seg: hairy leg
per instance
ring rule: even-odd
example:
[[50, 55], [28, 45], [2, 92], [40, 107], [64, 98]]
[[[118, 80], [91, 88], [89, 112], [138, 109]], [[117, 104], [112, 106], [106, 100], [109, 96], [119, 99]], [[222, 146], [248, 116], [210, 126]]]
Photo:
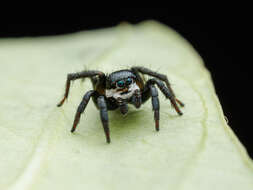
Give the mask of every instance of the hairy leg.
[[104, 96], [99, 96], [97, 100], [98, 107], [100, 111], [100, 116], [103, 126], [106, 138], [107, 143], [110, 143], [110, 134], [108, 120], [108, 113], [107, 108], [106, 101]]
[[67, 98], [69, 93], [70, 83], [73, 79], [74, 80], [87, 77], [92, 77], [98, 75], [101, 77], [103, 77], [106, 75], [103, 72], [92, 70], [88, 71], [85, 71], [76, 73], [72, 73], [67, 75], [67, 79], [66, 83], [65, 92], [63, 99], [57, 104], [58, 107], [62, 106], [62, 105]]
[[155, 86], [154, 85], [150, 85], [150, 92], [152, 99], [152, 107], [154, 112], [154, 116], [156, 131], [159, 131], [159, 114], [160, 116], [159, 111], [160, 107], [159, 105], [158, 92]]
[[155, 72], [147, 68], [143, 67], [132, 67], [132, 70], [136, 72], [138, 71], [139, 72], [143, 74], [146, 74], [157, 78], [165, 82], [168, 89], [170, 93], [174, 98], [177, 103], [179, 103], [179, 105], [183, 107], [184, 105], [181, 101], [176, 98], [174, 91], [173, 91], [166, 75]]
[[91, 90], [87, 92], [84, 96], [79, 106], [78, 107], [75, 117], [73, 125], [71, 130], [72, 134], [75, 130], [77, 125], [78, 125], [80, 118], [81, 115], [84, 111], [90, 99], [90, 97], [94, 95], [95, 93], [95, 91], [93, 90]]
[[170, 101], [174, 108], [180, 116], [181, 115], [183, 114], [176, 103], [176, 99], [175, 98], [171, 93], [171, 92], [164, 84], [161, 80], [154, 78], [149, 80], [148, 80], [146, 84], [148, 87], [151, 84], [156, 84], [164, 95], [165, 95], [166, 98], [170, 99]]

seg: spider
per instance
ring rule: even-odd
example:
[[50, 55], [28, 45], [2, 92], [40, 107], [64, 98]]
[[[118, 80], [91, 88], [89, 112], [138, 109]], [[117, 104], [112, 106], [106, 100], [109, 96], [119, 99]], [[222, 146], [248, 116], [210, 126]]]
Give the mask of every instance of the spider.
[[[167, 99], [169, 99], [174, 108], [179, 115], [183, 115], [179, 108], [177, 104], [183, 107], [184, 105], [181, 101], [177, 99], [171, 87], [166, 75], [161, 74], [144, 67], [132, 67], [131, 69], [119, 70], [107, 75], [100, 71], [94, 70], [90, 70], [74, 73], [68, 74], [66, 83], [65, 92], [63, 99], [59, 102], [58, 107], [62, 106], [64, 102], [68, 97], [70, 85], [71, 81], [78, 79], [83, 79], [87, 77], [91, 80], [93, 86], [93, 90], [88, 91], [84, 96], [80, 104], [77, 109], [71, 132], [74, 132], [79, 122], [81, 114], [83, 113], [91, 97], [100, 112], [100, 116], [101, 120], [104, 130], [106, 138], [107, 143], [110, 143], [110, 134], [109, 127], [108, 110], [114, 110], [119, 109], [124, 116], [128, 111], [128, 104], [133, 104], [136, 108], [140, 108], [141, 104], [145, 103], [151, 96], [152, 100], [152, 106], [154, 113], [155, 127], [156, 131], [159, 131], [159, 109], [160, 109], [157, 89], [155, 86], [156, 84]], [[144, 74], [154, 77], [145, 82], [143, 76]]]

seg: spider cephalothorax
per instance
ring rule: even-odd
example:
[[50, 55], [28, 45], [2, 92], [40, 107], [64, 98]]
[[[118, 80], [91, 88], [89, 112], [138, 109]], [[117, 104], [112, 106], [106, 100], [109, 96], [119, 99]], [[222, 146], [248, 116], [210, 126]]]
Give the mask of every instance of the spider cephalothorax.
[[[184, 106], [184, 104], [176, 98], [174, 93], [170, 86], [169, 82], [166, 75], [160, 74], [143, 67], [133, 67], [129, 70], [122, 70], [116, 71], [112, 73], [107, 76], [102, 72], [93, 70], [89, 71], [85, 71], [77, 73], [68, 74], [67, 79], [65, 93], [64, 97], [61, 101], [57, 106], [61, 106], [64, 102], [67, 99], [71, 80], [73, 80], [87, 77], [91, 79], [93, 86], [93, 90], [88, 91], [84, 96], [77, 110], [71, 132], [74, 132], [79, 121], [81, 115], [85, 109], [89, 101], [90, 97], [92, 97], [95, 104], [100, 111], [100, 115], [103, 126], [105, 133], [107, 142], [110, 143], [110, 134], [109, 129], [108, 116], [107, 111], [112, 110], [119, 109], [122, 114], [126, 114], [128, 111], [128, 104], [133, 104], [137, 109], [151, 97], [152, 99], [152, 105], [154, 113], [155, 125], [157, 131], [159, 131], [159, 104], [158, 93], [155, 85], [157, 85], [166, 98], [168, 98], [175, 109], [179, 115], [183, 115], [177, 104], [177, 102], [180, 106]], [[155, 77], [145, 82], [139, 73], [149, 75]]]
[[107, 77], [107, 83], [105, 92], [105, 96], [108, 98], [112, 97], [117, 100], [118, 99], [127, 99], [131, 98], [135, 90], [140, 90], [140, 88], [136, 83], [136, 76], [131, 72], [127, 70], [119, 70], [121, 71], [117, 71], [111, 74]]

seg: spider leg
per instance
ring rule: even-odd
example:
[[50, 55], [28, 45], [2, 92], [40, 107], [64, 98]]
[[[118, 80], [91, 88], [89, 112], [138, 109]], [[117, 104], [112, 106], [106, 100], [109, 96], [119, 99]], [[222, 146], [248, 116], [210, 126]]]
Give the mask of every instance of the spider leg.
[[138, 70], [137, 67], [132, 67], [131, 69], [134, 74], [135, 74], [140, 87], [143, 88], [144, 88], [144, 83], [143, 79], [140, 75]]
[[154, 116], [156, 131], [159, 131], [159, 114], [160, 116], [159, 111], [160, 107], [159, 105], [158, 92], [155, 86], [151, 84], [149, 87], [150, 88], [150, 92], [152, 99], [152, 107], [154, 112]]
[[110, 134], [108, 120], [108, 113], [107, 108], [106, 101], [104, 97], [105, 96], [99, 96], [97, 100], [98, 107], [100, 111], [100, 116], [103, 126], [106, 137], [107, 144], [108, 143], [110, 143]]
[[63, 99], [57, 104], [58, 107], [62, 106], [62, 105], [64, 102], [68, 97], [70, 85], [70, 83], [73, 79], [74, 80], [87, 77], [92, 77], [98, 75], [102, 77], [106, 75], [103, 72], [92, 70], [88, 71], [86, 71], [75, 73], [68, 74], [67, 77], [66, 83], [65, 92]]
[[81, 102], [78, 107], [75, 117], [71, 131], [73, 133], [75, 130], [77, 125], [78, 125], [80, 118], [81, 115], [84, 111], [89, 101], [91, 96], [92, 96], [96, 93], [95, 92], [94, 90], [91, 90], [87, 92], [84, 96]]
[[175, 97], [171, 94], [171, 92], [164, 84], [161, 80], [154, 78], [151, 79], [147, 81], [147, 85], [152, 84], [156, 84], [164, 95], [165, 95], [166, 98], [170, 99], [170, 101], [174, 108], [177, 112], [180, 116], [181, 115], [183, 114], [179, 108], [176, 102], [176, 101]]
[[155, 72], [147, 68], [143, 67], [133, 67], [131, 68], [136, 74], [136, 72], [140, 72], [140, 73], [149, 75], [157, 78], [165, 82], [170, 94], [174, 97], [175, 101], [182, 107], [184, 106], [184, 103], [180, 101], [180, 100], [176, 98], [174, 91], [173, 91], [166, 75]]

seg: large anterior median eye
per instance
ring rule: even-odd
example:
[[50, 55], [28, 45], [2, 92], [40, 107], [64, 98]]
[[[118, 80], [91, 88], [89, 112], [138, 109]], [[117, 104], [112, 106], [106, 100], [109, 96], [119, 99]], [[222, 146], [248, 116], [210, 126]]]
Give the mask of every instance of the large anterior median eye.
[[132, 78], [127, 78], [126, 83], [128, 85], [130, 85], [132, 82]]
[[117, 82], [117, 86], [121, 88], [124, 87], [125, 82], [123, 81], [125, 80], [121, 80]]

